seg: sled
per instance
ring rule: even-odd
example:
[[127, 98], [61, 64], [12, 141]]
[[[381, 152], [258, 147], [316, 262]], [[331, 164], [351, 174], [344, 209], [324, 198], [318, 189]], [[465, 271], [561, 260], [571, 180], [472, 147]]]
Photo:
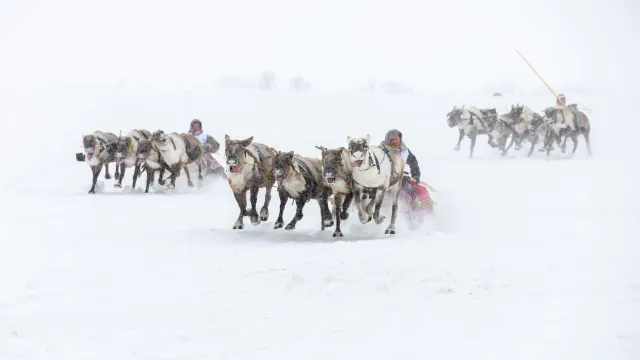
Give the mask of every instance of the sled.
[[[409, 183], [403, 188], [399, 198], [399, 211], [405, 219], [410, 229], [415, 230], [419, 228], [430, 218], [435, 214], [435, 203], [430, 194], [429, 190], [437, 191], [427, 183], [421, 181], [420, 183]], [[388, 189], [383, 200], [382, 207], [385, 211], [390, 210], [393, 201], [391, 193]], [[335, 218], [335, 204], [333, 194], [329, 199], [332, 209], [332, 213]], [[363, 206], [366, 206], [371, 199], [363, 198]], [[404, 177], [411, 177], [405, 172]]]
[[[418, 183], [412, 183], [408, 182], [402, 190], [399, 199], [399, 208], [408, 224], [410, 229], [414, 230], [422, 226], [426, 220], [435, 214], [435, 203], [430, 194], [428, 184], [422, 182]], [[386, 192], [383, 202], [383, 206], [390, 207], [392, 204], [392, 196], [390, 190]], [[405, 173], [404, 177], [411, 177]]]

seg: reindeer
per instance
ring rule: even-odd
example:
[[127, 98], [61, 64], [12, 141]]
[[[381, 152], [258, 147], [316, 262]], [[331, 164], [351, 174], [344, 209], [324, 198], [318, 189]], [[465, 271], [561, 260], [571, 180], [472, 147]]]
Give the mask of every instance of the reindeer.
[[528, 107], [526, 105], [519, 105], [514, 106], [512, 105], [510, 112], [503, 116], [511, 120], [512, 124], [512, 139], [509, 145], [502, 152], [502, 156], [507, 155], [508, 151], [515, 143], [516, 145], [515, 150], [519, 150], [522, 149], [522, 142], [525, 140], [529, 141], [532, 145], [528, 155], [530, 157], [537, 142], [539, 137], [539, 128], [544, 123], [543, 118]]
[[477, 136], [484, 134], [488, 135], [488, 144], [493, 148], [497, 147], [493, 138], [487, 131], [488, 122], [494, 121], [497, 117], [497, 113], [495, 109], [479, 109], [474, 106], [469, 105], [465, 105], [460, 108], [454, 106], [452, 110], [447, 115], [447, 123], [450, 128], [457, 126], [459, 129], [459, 137], [458, 142], [454, 149], [457, 151], [460, 149], [460, 144], [465, 135], [465, 134], [471, 139], [470, 158], [473, 156]]
[[143, 164], [138, 164], [137, 155], [139, 143], [142, 140], [149, 140], [151, 137], [151, 133], [146, 130], [132, 130], [124, 136], [119, 136], [117, 141], [116, 156], [116, 167], [120, 167], [120, 176], [118, 180], [113, 186], [117, 188], [122, 188], [122, 181], [124, 177], [126, 168], [135, 166], [132, 183], [132, 188], [135, 189], [137, 178], [141, 175], [141, 171], [143, 168]]
[[172, 169], [163, 161], [159, 150], [153, 146], [151, 140], [141, 139], [138, 145], [137, 158], [137, 166], [143, 166], [147, 174], [145, 193], [148, 193], [150, 185], [154, 182], [155, 172], [159, 170], [159, 178], [158, 183], [163, 186], [166, 182], [162, 179], [165, 170], [172, 171]]
[[334, 198], [334, 208], [336, 212], [336, 228], [332, 237], [344, 237], [340, 227], [342, 220], [346, 220], [349, 215], [348, 210], [354, 195], [352, 189], [352, 173], [353, 169], [350, 162], [349, 153], [346, 148], [342, 147], [335, 149], [328, 149], [322, 146], [316, 146], [322, 153], [322, 173], [324, 182], [331, 188]]
[[[80, 153], [76, 154], [76, 159], [79, 161], [86, 161], [89, 165], [92, 171], [92, 186], [88, 193], [91, 194], [95, 194], [95, 186], [103, 165], [105, 169], [105, 179], [111, 179], [108, 166], [110, 163], [115, 161], [115, 157], [117, 137], [115, 134], [109, 132], [95, 131], [91, 134], [83, 137], [84, 154]], [[117, 180], [120, 176], [118, 168], [116, 167], [115, 177]]]
[[197, 163], [199, 172], [198, 179], [203, 181], [203, 151], [201, 143], [192, 134], [181, 134], [175, 133], [166, 134], [163, 130], [158, 130], [152, 134], [153, 145], [158, 149], [164, 162], [172, 169], [171, 174], [171, 183], [167, 186], [171, 189], [175, 188], [176, 177], [180, 174], [181, 167], [186, 172], [189, 187], [193, 187], [194, 185], [191, 179], [187, 164]]
[[295, 199], [296, 205], [296, 213], [294, 217], [284, 230], [291, 230], [295, 229], [296, 223], [303, 218], [303, 209], [306, 203], [313, 199], [317, 200], [320, 207], [321, 215], [321, 232], [327, 227], [331, 227], [334, 223], [331, 212], [328, 206], [328, 199], [331, 194], [331, 188], [323, 183], [322, 176], [322, 165], [320, 160], [301, 156], [291, 152], [277, 152], [273, 162], [273, 175], [277, 182], [280, 204], [279, 215], [273, 229], [279, 229], [284, 225], [283, 214], [286, 203], [289, 198]]
[[[353, 178], [354, 198], [360, 220], [363, 224], [369, 222], [373, 218], [378, 225], [383, 222], [385, 217], [379, 214], [386, 190], [391, 189], [392, 201], [392, 214], [390, 223], [384, 234], [395, 234], [395, 224], [397, 216], [398, 201], [402, 188], [402, 179], [405, 162], [400, 153], [388, 148], [383, 142], [378, 146], [370, 146], [370, 136], [368, 133], [365, 138], [347, 138], [349, 152], [353, 170], [352, 174]], [[364, 192], [376, 192], [365, 208], [363, 207], [362, 200]], [[375, 209], [372, 215], [372, 207], [375, 203]]]
[[500, 115], [494, 121], [488, 122], [487, 133], [496, 141], [498, 149], [504, 152], [508, 138], [512, 136], [513, 130], [513, 120], [505, 115]]
[[[249, 216], [253, 225], [257, 225], [262, 221], [267, 221], [269, 214], [268, 208], [271, 198], [271, 193], [275, 180], [272, 173], [273, 161], [277, 151], [272, 148], [262, 144], [253, 142], [253, 136], [243, 140], [233, 140], [225, 134], [225, 149], [226, 163], [229, 169], [227, 179], [240, 210], [239, 216], [232, 229], [244, 229], [243, 216]], [[263, 205], [258, 216], [256, 206], [258, 193], [260, 188], [265, 188], [265, 196]], [[250, 194], [251, 210], [246, 210], [246, 196], [248, 190]]]
[[544, 110], [545, 116], [550, 123], [548, 136], [545, 142], [545, 146], [547, 149], [547, 155], [549, 155], [551, 150], [551, 145], [554, 138], [559, 145], [562, 136], [564, 136], [564, 140], [561, 146], [562, 153], [566, 153], [566, 140], [570, 137], [574, 145], [572, 155], [576, 151], [578, 144], [578, 136], [583, 135], [586, 141], [589, 155], [590, 157], [592, 154], [590, 143], [590, 122], [588, 116], [583, 112], [578, 109], [576, 104], [572, 104], [564, 108], [550, 107]]

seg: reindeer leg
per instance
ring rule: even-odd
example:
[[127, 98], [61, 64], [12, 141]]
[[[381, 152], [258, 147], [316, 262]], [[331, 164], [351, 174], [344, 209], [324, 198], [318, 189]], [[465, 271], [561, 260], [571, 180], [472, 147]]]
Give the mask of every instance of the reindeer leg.
[[114, 187], [119, 188], [123, 187], [122, 186], [122, 181], [124, 177], [125, 171], [125, 166], [124, 161], [119, 165], [121, 166], [116, 165], [116, 169], [117, 171], [119, 167], [120, 169], [120, 174], [115, 176], [117, 181], [114, 185]]
[[141, 169], [141, 167], [137, 165], [134, 165], [134, 171], [132, 185], [132, 189], [135, 190], [137, 179], [140, 175]]
[[325, 188], [319, 192], [321, 193], [318, 198], [319, 206], [320, 204], [322, 223], [322, 227], [333, 227], [334, 223], [333, 217], [330, 208], [329, 210], [328, 198], [332, 191], [330, 188]]
[[380, 216], [380, 209], [384, 199], [385, 194], [385, 190], [383, 187], [379, 187], [376, 191], [375, 202], [375, 209], [373, 215], [373, 219], [375, 220], [376, 224], [380, 224], [384, 221], [385, 217], [386, 216]]
[[564, 141], [561, 146], [561, 152], [564, 154], [566, 151], [566, 143], [568, 139], [569, 135], [565, 135]]
[[536, 137], [535, 139], [531, 141], [531, 147], [529, 152], [527, 156], [527, 157], [531, 157], [532, 154], [534, 150], [535, 145], [537, 144], [538, 138]]
[[471, 139], [471, 143], [469, 159], [473, 157], [474, 147], [475, 149], [476, 139], [477, 135], [474, 134], [473, 136], [469, 136]]
[[147, 166], [145, 166], [145, 167], [147, 174], [146, 184], [145, 193], [148, 193], [150, 185], [152, 184], [154, 180], [155, 170], [154, 170]]
[[254, 226], [259, 224], [260, 223], [260, 219], [257, 212], [256, 206], [257, 202], [257, 198], [259, 190], [259, 187], [253, 185], [250, 189], [250, 198], [251, 210], [247, 213], [250, 217], [251, 222]]
[[285, 228], [285, 230], [294, 230], [295, 228], [296, 223], [303, 218], [303, 209], [305, 205], [306, 201], [306, 197], [302, 197], [299, 199], [295, 199], [296, 205], [296, 213], [294, 217], [291, 221]]
[[571, 138], [574, 146], [573, 147], [572, 154], [574, 154], [577, 148], [578, 144], [578, 137], [577, 133], [575, 133], [571, 135]]
[[586, 142], [589, 156], [592, 156], [592, 152], [590, 144], [590, 130], [584, 129], [582, 132], [584, 137], [585, 137]]
[[372, 217], [365, 213], [362, 203], [363, 189], [361, 188], [356, 188], [355, 191], [354, 198], [357, 210], [358, 210], [358, 214], [361, 224], [365, 224], [372, 220]]
[[266, 185], [265, 189], [265, 193], [264, 202], [262, 207], [260, 211], [260, 220], [263, 221], [267, 221], [269, 216], [269, 206], [271, 198], [271, 193], [273, 186], [273, 182], [268, 182]]
[[97, 181], [98, 178], [102, 168], [101, 164], [96, 166], [91, 166], [92, 174], [92, 186], [88, 193], [91, 194], [95, 194], [95, 188]]
[[[511, 141], [507, 148], [503, 150], [502, 154], [500, 155], [505, 156], [506, 156], [508, 152], [508, 150], [512, 147], [515, 142], [517, 136], [514, 132], [511, 136]], [[506, 140], [505, 138], [505, 142], [506, 144]]]
[[341, 223], [343, 200], [343, 196], [340, 194], [335, 194], [334, 198], [335, 204], [336, 216], [336, 228], [333, 234], [333, 237], [343, 237], [343, 234], [340, 227]]
[[402, 183], [400, 182], [394, 186], [394, 190], [392, 192], [393, 203], [392, 206], [392, 214], [390, 223], [385, 232], [385, 234], [395, 234], [395, 225], [397, 217], [398, 204], [398, 200], [401, 192], [402, 190]]
[[204, 159], [202, 156], [200, 160], [198, 163], [198, 180], [200, 181], [204, 180], [203, 163]]
[[190, 173], [188, 169], [188, 165], [184, 165], [183, 168], [186, 174], [188, 182], [188, 186], [193, 187], [194, 185], [190, 177]]
[[463, 140], [465, 133], [463, 129], [459, 129], [459, 137], [457, 145], [454, 148], [455, 152], [456, 151], [460, 150], [460, 145], [462, 140]]
[[280, 190], [282, 189], [278, 188], [278, 192], [280, 200], [279, 216], [278, 217], [274, 225], [274, 229], [278, 229], [283, 227], [284, 223], [283, 217], [283, 213], [288, 199], [288, 196], [285, 190]]
[[[162, 186], [165, 184], [165, 180], [163, 178], [165, 170], [166, 163], [165, 165], [163, 162], [162, 166], [163, 165], [159, 170], [159, 175], [158, 184]], [[167, 168], [168, 170], [168, 167]]]
[[247, 190], [246, 189], [239, 193], [240, 194], [234, 193], [234, 195], [237, 203], [240, 209], [240, 213], [237, 220], [234, 225], [233, 229], [244, 229], [243, 218], [247, 214], [246, 207], [246, 194]]
[[174, 189], [175, 187], [175, 185], [176, 179], [179, 173], [180, 173], [181, 167], [180, 163], [176, 164], [172, 167], [172, 168], [170, 180], [170, 184], [168, 186], [169, 189]]
[[342, 211], [340, 216], [342, 220], [347, 220], [349, 216], [349, 208], [352, 202], [354, 197], [354, 192], [350, 192], [344, 197], [344, 201], [342, 205]]
[[[109, 172], [109, 163], [105, 163], [104, 165], [105, 171], [105, 179], [111, 179], [111, 176]], [[118, 170], [116, 165], [116, 180], [117, 178], [118, 174]]]

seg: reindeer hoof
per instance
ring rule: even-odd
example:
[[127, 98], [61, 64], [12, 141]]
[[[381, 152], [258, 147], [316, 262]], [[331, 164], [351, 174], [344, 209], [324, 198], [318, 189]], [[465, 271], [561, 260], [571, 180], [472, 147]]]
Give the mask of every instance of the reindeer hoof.
[[365, 224], [371, 221], [373, 217], [369, 216], [366, 218], [360, 218], [360, 222], [363, 224]]
[[285, 228], [285, 230], [294, 230], [295, 228], [295, 224], [290, 224], [292, 223], [288, 224]]
[[[111, 179], [111, 175], [109, 174], [105, 174], [105, 179]], [[118, 180], [117, 177], [116, 180]]]
[[269, 214], [268, 209], [262, 209], [260, 212], [260, 220], [263, 221], [267, 221], [269, 216]]
[[115, 183], [114, 186], [114, 188], [122, 188], [122, 185], [119, 183]]
[[332, 236], [335, 237], [343, 237], [343, 233], [341, 231], [337, 230], [335, 231], [334, 232]]
[[349, 213], [347, 212], [342, 212], [340, 216], [341, 220], [347, 220], [349, 216]]
[[381, 216], [375, 219], [376, 224], [380, 224], [384, 221], [385, 217], [386, 216]]
[[95, 190], [93, 189], [92, 189], [88, 191], [88, 194], [95, 194]]
[[188, 186], [190, 187], [194, 187], [194, 185], [192, 181], [188, 181]]
[[233, 228], [234, 230], [237, 229], [243, 229], [244, 227], [243, 223], [239, 222], [236, 222], [236, 225], [235, 223]]
[[323, 225], [326, 227], [331, 227], [335, 224], [334, 223], [333, 219], [328, 219], [323, 221]]
[[455, 151], [459, 151], [460, 150], [460, 146], [455, 146], [454, 149]]
[[250, 217], [252, 225], [256, 226], [260, 224], [261, 221], [260, 220], [258, 216], [257, 215], [253, 215]]
[[274, 224], [274, 229], [278, 229], [283, 227], [284, 224], [282, 223], [284, 222], [278, 221]]
[[396, 233], [394, 229], [387, 229], [385, 232], [385, 234], [392, 234], [392, 235]]
[[299, 221], [303, 218], [303, 214], [296, 214], [295, 218], [297, 222], [298, 221]]

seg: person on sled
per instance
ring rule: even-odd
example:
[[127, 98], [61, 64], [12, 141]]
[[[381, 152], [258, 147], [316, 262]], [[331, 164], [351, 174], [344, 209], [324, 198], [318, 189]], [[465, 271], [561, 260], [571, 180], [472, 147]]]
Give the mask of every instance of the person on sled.
[[[402, 140], [402, 133], [396, 129], [392, 129], [387, 132], [385, 136], [385, 144], [400, 152], [402, 157], [405, 161], [405, 175], [402, 180], [403, 191], [410, 199], [410, 204], [411, 210], [416, 210], [423, 207], [428, 212], [433, 212], [433, 205], [427, 188], [419, 182], [421, 174], [417, 159]], [[406, 170], [408, 166], [409, 171]]]
[[561, 111], [563, 117], [564, 117], [565, 121], [562, 127], [567, 127], [571, 129], [571, 131], [576, 131], [576, 122], [577, 116], [574, 110], [573, 106], [567, 105], [566, 102], [566, 98], [564, 94], [558, 94], [558, 96], [556, 99], [556, 103], [555, 107]]
[[219, 142], [212, 137], [208, 135], [202, 131], [202, 123], [199, 119], [195, 119], [191, 121], [189, 133], [193, 135], [202, 143], [204, 152], [203, 156], [205, 160], [206, 167], [208, 170], [207, 172], [211, 171], [224, 173], [224, 168], [219, 165], [217, 161], [213, 158], [212, 154], [217, 152], [220, 146]]

